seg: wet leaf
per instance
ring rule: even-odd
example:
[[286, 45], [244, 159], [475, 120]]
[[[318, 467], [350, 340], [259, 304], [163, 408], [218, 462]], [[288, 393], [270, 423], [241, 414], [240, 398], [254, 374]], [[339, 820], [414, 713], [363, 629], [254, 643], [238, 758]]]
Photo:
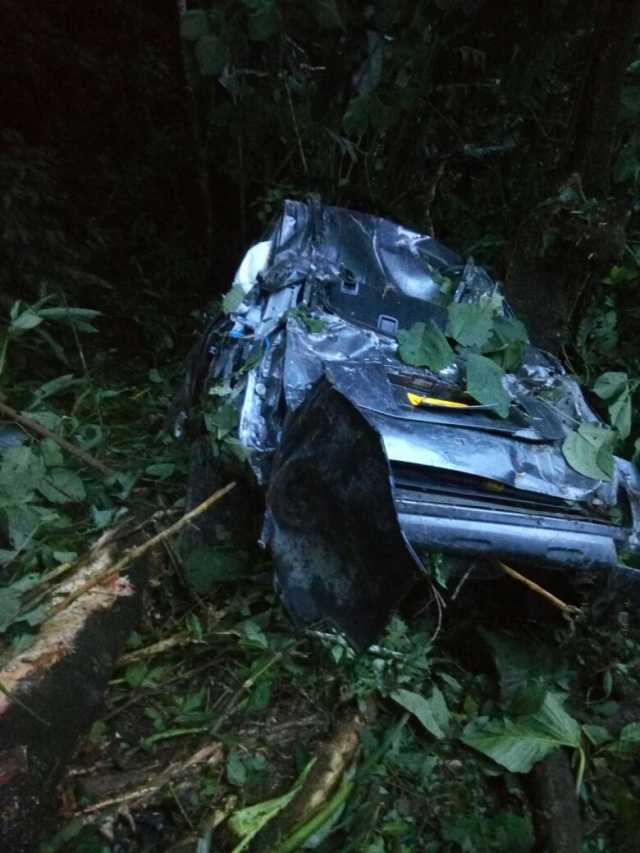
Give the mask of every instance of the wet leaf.
[[471, 722], [465, 729], [462, 739], [463, 743], [489, 757], [512, 772], [528, 773], [535, 764], [559, 747], [566, 746], [581, 749], [581, 726], [564, 709], [557, 694], [547, 693], [539, 711], [531, 716], [521, 718], [515, 722], [509, 719], [495, 720], [480, 718]]
[[86, 498], [86, 490], [80, 477], [73, 471], [62, 468], [55, 468], [48, 471], [45, 478], [37, 484], [38, 491], [46, 498], [53, 503], [81, 502]]
[[236, 750], [232, 750], [228, 756], [226, 766], [226, 773], [228, 782], [235, 786], [242, 786], [246, 783], [248, 776], [247, 769], [240, 753]]
[[577, 431], [570, 432], [565, 439], [562, 446], [563, 455], [568, 464], [576, 471], [586, 477], [602, 480], [610, 480], [613, 470], [613, 462], [612, 447], [615, 437], [613, 431], [597, 425], [586, 423], [582, 423]]
[[488, 343], [492, 331], [494, 308], [490, 302], [484, 303], [450, 303], [448, 310], [449, 317], [446, 330], [447, 336], [454, 338], [460, 345], [471, 347], [481, 347]]
[[624, 391], [628, 385], [628, 376], [626, 372], [604, 372], [596, 381], [593, 387], [594, 392], [603, 400], [609, 400]]
[[449, 714], [443, 694], [435, 687], [431, 698], [427, 699], [420, 694], [404, 689], [398, 689], [391, 694], [391, 698], [406, 710], [413, 714], [432, 735], [438, 739], [443, 739], [446, 734], [445, 730], [448, 726]]
[[609, 419], [612, 426], [618, 432], [620, 439], [625, 439], [630, 435], [632, 426], [632, 414], [631, 393], [627, 386], [620, 396], [608, 407]]
[[246, 294], [244, 288], [240, 285], [234, 285], [231, 290], [224, 295], [222, 302], [223, 311], [227, 314], [235, 312], [244, 300]]
[[409, 331], [401, 330], [398, 334], [398, 356], [407, 364], [419, 367], [426, 367], [438, 373], [453, 361], [455, 354], [444, 335], [434, 322], [430, 321], [429, 326], [422, 323], [415, 323]]
[[503, 384], [504, 370], [487, 357], [472, 353], [467, 356], [467, 391], [474, 399], [483, 404], [492, 405], [501, 417], [508, 417], [510, 404], [510, 398]]

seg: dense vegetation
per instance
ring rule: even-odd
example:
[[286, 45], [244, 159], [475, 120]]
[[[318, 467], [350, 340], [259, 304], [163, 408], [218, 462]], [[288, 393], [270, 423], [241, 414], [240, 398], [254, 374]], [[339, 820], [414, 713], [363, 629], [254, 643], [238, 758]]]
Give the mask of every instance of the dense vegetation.
[[[0, 435], [15, 445], [0, 451], [0, 638], [3, 654], [26, 646], [46, 614], [43, 592], [103, 530], [130, 512], [149, 514], [182, 498], [187, 454], [165, 431], [165, 413], [204, 304], [221, 296], [244, 249], [288, 198], [319, 192], [326, 201], [389, 216], [471, 255], [500, 278], [535, 339], [561, 354], [617, 437], [617, 452], [630, 458], [639, 453], [640, 311], [640, 2], [434, 0], [358, 3], [347, 0], [236, 0], [190, 3], [181, 18], [175, 3], [115, 1], [100, 8], [65, 0], [53, 8], [2, 0], [0, 25], [15, 35], [5, 48], [0, 95], [4, 122], [0, 160], [3, 261], [0, 278]], [[141, 748], [169, 761], [176, 743], [214, 733], [226, 747], [224, 768], [197, 778], [184, 796], [171, 787], [157, 800], [164, 828], [119, 849], [166, 849], [183, 835], [197, 836], [216, 809], [223, 819], [244, 805], [287, 792], [308, 763], [315, 742], [342, 715], [357, 707], [367, 720], [360, 753], [339, 790], [322, 850], [387, 851], [532, 850], [534, 818], [522, 773], [551, 746], [565, 745], [575, 756], [586, 833], [583, 851], [635, 849], [640, 826], [640, 779], [637, 768], [640, 636], [633, 605], [619, 592], [603, 628], [590, 620], [591, 588], [573, 592], [582, 619], [556, 620], [510, 592], [501, 607], [489, 591], [465, 588], [452, 603], [457, 584], [434, 559], [434, 589], [450, 603], [444, 613], [426, 599], [392, 623], [380, 654], [358, 657], [325, 638], [295, 639], [270, 590], [267, 564], [223, 546], [203, 570], [201, 555], [183, 560], [177, 550], [152, 590], [148, 616], [113, 684], [108, 716], [94, 726], [88, 749], [122, 757]], [[89, 455], [95, 465], [16, 425], [10, 410], [22, 413]], [[117, 850], [75, 826], [49, 849]], [[486, 743], [510, 731], [515, 751], [507, 757]], [[161, 640], [180, 636], [162, 659], [143, 652]], [[295, 721], [307, 718], [307, 727], [296, 746]]]

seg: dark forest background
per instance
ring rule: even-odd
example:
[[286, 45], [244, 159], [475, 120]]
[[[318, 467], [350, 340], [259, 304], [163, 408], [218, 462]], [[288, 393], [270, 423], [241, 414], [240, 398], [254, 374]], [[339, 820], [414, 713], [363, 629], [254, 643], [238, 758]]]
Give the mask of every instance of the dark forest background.
[[2, 85], [2, 223], [5, 252], [1, 288], [4, 299], [37, 298], [43, 288], [62, 288], [72, 301], [108, 309], [136, 344], [154, 312], [179, 316], [225, 289], [237, 259], [286, 197], [318, 192], [326, 201], [382, 214], [425, 231], [489, 266], [545, 345], [575, 344], [580, 325], [593, 300], [625, 300], [619, 289], [604, 296], [601, 284], [613, 265], [624, 267], [626, 280], [637, 273], [640, 77], [636, 54], [640, 9], [638, 2], [547, 0], [506, 4], [493, 0], [432, 0], [428, 2], [374, 2], [239, 0], [190, 5], [181, 23], [177, 6], [170, 2], [83, 4], [60, 0], [46, 7], [4, 1]]
[[[166, 411], [206, 305], [220, 301], [245, 250], [278, 212], [283, 199], [318, 193], [324, 201], [389, 217], [473, 257], [499, 279], [535, 342], [556, 353], [582, 382], [591, 403], [616, 431], [617, 453], [639, 461], [640, 302], [640, 0], [296, 0], [48, 2], [0, 0], [0, 440], [7, 430], [10, 449], [0, 463], [0, 653], [25, 648], [46, 615], [27, 614], [20, 597], [72, 565], [89, 543], [130, 511], [149, 515], [183, 497], [189, 457], [166, 433]], [[226, 549], [215, 567], [229, 591], [219, 612], [209, 602], [211, 565], [174, 562], [152, 589], [153, 609], [131, 649], [182, 632], [219, 650], [218, 681], [232, 698], [223, 733], [232, 742], [243, 715], [326, 711], [309, 738], [325, 733], [334, 707], [388, 697], [399, 683], [432, 693], [429, 631], [395, 622], [384, 642], [417, 667], [395, 671], [384, 656], [371, 665], [332, 648], [332, 671], [307, 648], [293, 661], [291, 634], [267, 584], [260, 588], [247, 569], [247, 556]], [[428, 778], [422, 741], [380, 701], [377, 719], [363, 740], [367, 766], [380, 777], [363, 781], [341, 835], [368, 853], [411, 850], [543, 850], [534, 844], [523, 792], [513, 773], [490, 772], [451, 738], [434, 744], [441, 788]], [[589, 837], [581, 848], [579, 826], [562, 851], [636, 850], [640, 819], [637, 749], [640, 727], [611, 747], [605, 728], [626, 700], [640, 708], [640, 638], [626, 610], [615, 613], [613, 627], [545, 625], [528, 645], [562, 646], [572, 665], [537, 683], [538, 692], [565, 687], [580, 725], [573, 754], [588, 757], [586, 790], [581, 803]], [[449, 622], [437, 666], [440, 685], [459, 728], [480, 714], [501, 715], [495, 675], [474, 657], [479, 606]], [[223, 780], [205, 780], [193, 821], [230, 790], [254, 801], [275, 791], [250, 785], [263, 774], [279, 793], [297, 777], [309, 755], [272, 763], [268, 745], [258, 754], [241, 744], [230, 750]], [[149, 701], [129, 738], [133, 749], [202, 713], [210, 684], [192, 681]], [[116, 680], [115, 711], [159, 692], [166, 670], [139, 662]], [[495, 647], [525, 681], [537, 665], [525, 643]], [[14, 439], [19, 413], [72, 444], [80, 453], [68, 453], [29, 428]], [[555, 804], [571, 800], [574, 782], [566, 760]], [[269, 673], [246, 698], [237, 685], [264, 669]], [[170, 803], [175, 835], [193, 830]], [[485, 590], [488, 624], [501, 625]], [[107, 742], [111, 724], [101, 722], [97, 742]], [[401, 846], [412, 831], [423, 847]], [[448, 583], [434, 562], [434, 584]], [[185, 571], [204, 587], [188, 588]], [[562, 832], [565, 817], [550, 815]], [[424, 801], [436, 803], [424, 818]]]

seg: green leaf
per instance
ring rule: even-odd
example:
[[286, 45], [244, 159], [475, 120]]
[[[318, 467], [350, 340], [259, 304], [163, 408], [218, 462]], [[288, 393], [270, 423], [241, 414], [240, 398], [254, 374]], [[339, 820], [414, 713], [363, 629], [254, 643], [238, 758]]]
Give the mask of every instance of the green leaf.
[[591, 724], [584, 724], [581, 729], [593, 746], [598, 747], [611, 740], [611, 735], [605, 727]]
[[449, 715], [444, 698], [438, 689], [435, 687], [431, 699], [427, 699], [420, 694], [404, 689], [398, 689], [391, 694], [391, 698], [406, 710], [413, 714], [432, 735], [438, 739], [443, 739], [445, 735], [445, 729], [448, 725]]
[[125, 679], [128, 685], [132, 688], [134, 688], [142, 685], [148, 673], [148, 667], [143, 661], [137, 661], [128, 666], [125, 672]]
[[434, 322], [430, 321], [428, 327], [423, 323], [415, 323], [409, 331], [402, 330], [398, 332], [398, 355], [407, 364], [419, 367], [426, 367], [435, 372], [439, 372], [450, 364], [455, 359], [455, 354], [443, 333]]
[[593, 391], [602, 399], [605, 401], [615, 397], [628, 388], [628, 374], [625, 372], [604, 372], [596, 381], [593, 387]]
[[16, 548], [21, 548], [32, 539], [35, 530], [37, 529], [41, 522], [40, 514], [35, 508], [27, 503], [15, 506], [2, 506], [1, 508], [5, 515], [8, 530], [8, 534], [11, 544]]
[[489, 757], [512, 772], [528, 773], [535, 764], [559, 747], [564, 746], [581, 749], [581, 726], [564, 709], [557, 695], [548, 692], [540, 709], [536, 714], [514, 721], [507, 719], [501, 721], [482, 718], [472, 721], [465, 729], [462, 739], [463, 743]]
[[249, 22], [248, 30], [249, 38], [254, 41], [265, 41], [280, 31], [281, 24], [279, 11], [276, 4], [273, 0], [261, 0], [261, 3], [244, 3], [252, 7], [256, 10], [249, 17]]
[[64, 462], [63, 455], [59, 445], [53, 439], [45, 438], [40, 443], [40, 449], [42, 460], [47, 467], [61, 467]]
[[208, 27], [207, 14], [203, 9], [187, 10], [181, 18], [180, 29], [181, 37], [187, 41], [196, 41], [202, 36], [208, 32]]
[[611, 479], [613, 468], [612, 444], [615, 440], [615, 433], [611, 430], [590, 423], [582, 423], [577, 431], [570, 432], [565, 439], [562, 446], [563, 455], [568, 464], [576, 471], [586, 477], [599, 480], [607, 480]]
[[185, 564], [185, 578], [195, 591], [201, 594], [209, 593], [213, 587], [219, 583], [236, 582], [247, 575], [247, 559], [245, 553], [222, 548], [216, 548], [198, 547], [191, 552]]
[[38, 309], [38, 315], [46, 320], [68, 320], [93, 319], [97, 317], [102, 316], [102, 312], [94, 309], [81, 308], [77, 307], [53, 307], [51, 308], [42, 308]]
[[168, 478], [175, 472], [176, 468], [175, 464], [171, 463], [156, 463], [146, 467], [144, 472], [148, 475], [163, 480]]
[[454, 338], [457, 342], [466, 347], [481, 347], [488, 343], [493, 327], [494, 306], [488, 301], [483, 303], [451, 303], [448, 308], [448, 321], [446, 331], [447, 336]]
[[507, 417], [510, 409], [510, 398], [503, 384], [504, 371], [490, 359], [474, 353], [470, 353], [467, 358], [467, 391], [474, 399], [483, 404], [492, 405], [501, 417]]
[[632, 426], [632, 409], [630, 388], [626, 387], [622, 393], [608, 408], [610, 422], [612, 426], [618, 433], [620, 439], [624, 440], [630, 435]]
[[229, 827], [234, 835], [243, 841], [233, 849], [232, 853], [239, 853], [244, 850], [259, 831], [289, 803], [300, 789], [315, 761], [313, 758], [306, 766], [302, 773], [288, 792], [280, 797], [261, 802], [239, 810], [232, 815], [228, 822]]
[[640, 723], [636, 722], [627, 724], [621, 731], [617, 740], [606, 748], [606, 750], [618, 754], [630, 754], [640, 750]]
[[541, 706], [545, 693], [543, 683], [551, 680], [556, 669], [556, 664], [551, 650], [543, 645], [536, 646], [516, 640], [504, 633], [496, 634], [481, 628], [479, 632], [492, 651], [500, 682], [500, 693], [502, 702], [506, 705], [511, 705], [511, 711], [516, 705], [519, 713], [524, 713], [524, 706], [528, 705], [528, 711], [533, 712]]
[[238, 284], [232, 287], [232, 289], [225, 294], [222, 301], [222, 306], [223, 310], [227, 315], [235, 312], [244, 300], [246, 294], [242, 286]]
[[253, 619], [247, 619], [238, 626], [240, 637], [240, 644], [243, 648], [251, 650], [265, 650], [269, 648], [269, 642], [267, 636], [257, 622]]
[[441, 824], [441, 834], [444, 840], [457, 844], [462, 851], [489, 853], [528, 853], [534, 848], [535, 840], [531, 819], [508, 812], [499, 812], [489, 816], [478, 814], [459, 815], [451, 814]]
[[86, 497], [86, 490], [80, 477], [73, 471], [63, 468], [55, 468], [48, 471], [46, 476], [37, 485], [37, 489], [45, 498], [53, 503], [82, 502]]
[[3, 452], [0, 468], [0, 492], [3, 492], [12, 503], [24, 499], [35, 487], [41, 480], [44, 475], [44, 466], [40, 457], [35, 454], [30, 447], [25, 445], [18, 447], [12, 447]]
[[195, 53], [202, 76], [207, 77], [214, 77], [220, 74], [230, 59], [230, 55], [228, 47], [215, 35], [204, 35], [198, 41], [195, 49]]
[[19, 592], [13, 587], [8, 587], [4, 588], [0, 588], [0, 632], [3, 632], [12, 624], [19, 612], [21, 604], [21, 597]]
[[42, 323], [43, 321], [41, 316], [30, 308], [27, 307], [24, 311], [16, 316], [11, 322], [10, 329], [14, 331], [25, 331], [36, 327]]
[[232, 785], [240, 787], [246, 783], [248, 775], [246, 766], [242, 759], [241, 753], [236, 750], [229, 751], [226, 766], [226, 773], [228, 782]]
[[239, 422], [239, 414], [236, 408], [230, 403], [225, 403], [214, 411], [205, 413], [204, 419], [207, 429], [212, 436], [219, 440], [223, 438], [233, 431]]

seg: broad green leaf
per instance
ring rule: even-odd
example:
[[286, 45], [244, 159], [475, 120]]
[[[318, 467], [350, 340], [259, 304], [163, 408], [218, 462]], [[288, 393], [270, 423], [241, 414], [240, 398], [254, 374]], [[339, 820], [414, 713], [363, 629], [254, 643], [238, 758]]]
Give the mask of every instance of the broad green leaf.
[[631, 393], [627, 386], [624, 391], [618, 397], [608, 408], [610, 422], [612, 427], [617, 430], [620, 439], [624, 440], [630, 435], [632, 426], [632, 414]]
[[219, 440], [223, 438], [233, 431], [237, 425], [239, 420], [239, 414], [236, 408], [230, 402], [218, 407], [214, 412], [206, 412], [204, 418], [208, 432]]
[[454, 338], [457, 342], [466, 347], [483, 347], [489, 340], [493, 326], [494, 309], [491, 303], [488, 301], [484, 303], [451, 303], [448, 308], [448, 321], [446, 331], [447, 336]]
[[181, 18], [180, 29], [181, 37], [187, 41], [196, 41], [202, 36], [208, 32], [208, 26], [207, 15], [205, 11], [201, 9], [187, 10]]
[[582, 423], [577, 430], [569, 433], [563, 442], [562, 449], [566, 461], [574, 470], [586, 477], [601, 480], [607, 480], [611, 479], [613, 467], [612, 445], [615, 439], [615, 432], [594, 424]]
[[605, 727], [591, 724], [584, 724], [581, 729], [593, 746], [598, 747], [612, 739], [610, 732]]
[[467, 391], [474, 399], [483, 404], [492, 405], [501, 417], [508, 417], [510, 404], [510, 398], [503, 384], [504, 371], [490, 359], [474, 353], [470, 353], [467, 358]]
[[486, 755], [512, 772], [528, 773], [536, 762], [541, 760], [557, 748], [563, 746], [581, 749], [581, 726], [564, 709], [557, 695], [548, 692], [540, 709], [536, 714], [514, 721], [507, 719], [501, 721], [482, 718], [472, 721], [465, 729], [462, 740], [468, 746]]
[[247, 619], [238, 625], [238, 629], [240, 636], [240, 645], [246, 649], [252, 649], [266, 650], [269, 646], [268, 638], [258, 623], [253, 619]]
[[47, 467], [59, 467], [63, 465], [64, 461], [62, 452], [59, 445], [52, 439], [46, 438], [40, 442], [40, 449], [42, 460]]
[[528, 340], [528, 336], [525, 325], [515, 317], [509, 318], [498, 316], [493, 319], [492, 335], [486, 345], [482, 347], [483, 354], [490, 354], [492, 359], [507, 372], [513, 372], [521, 366], [523, 357], [524, 347]]
[[603, 400], [609, 400], [624, 391], [628, 386], [628, 374], [625, 372], [604, 372], [596, 381], [593, 387], [594, 392]]
[[617, 754], [628, 754], [640, 751], [640, 723], [636, 722], [627, 724], [621, 731], [616, 741], [606, 747], [607, 751], [613, 752]]
[[13, 502], [23, 498], [30, 493], [41, 480], [44, 474], [44, 466], [40, 457], [35, 454], [30, 447], [26, 446], [12, 447], [4, 451], [0, 465], [0, 490]]
[[228, 47], [215, 35], [204, 35], [197, 41], [195, 52], [201, 74], [205, 77], [214, 77], [221, 73], [225, 65], [229, 62], [230, 56]]
[[5, 514], [8, 533], [11, 545], [15, 548], [22, 548], [26, 543], [30, 541], [41, 522], [41, 518], [39, 513], [33, 506], [28, 503], [24, 503], [20, 505], [9, 506], [0, 504], [0, 509]]
[[[420, 694], [404, 689], [398, 689], [391, 694], [391, 698], [406, 710], [413, 714], [432, 735], [438, 739], [443, 739], [445, 735], [442, 723], [448, 724], [448, 712], [444, 698], [439, 690], [436, 699], [432, 696], [429, 700]], [[434, 687], [434, 693], [438, 689]]]
[[398, 356], [407, 364], [419, 367], [426, 367], [435, 372], [441, 371], [453, 361], [455, 354], [444, 335], [434, 322], [430, 321], [428, 327], [423, 323], [415, 323], [409, 331], [401, 330], [398, 334]]
[[246, 294], [242, 286], [238, 284], [233, 286], [231, 290], [226, 293], [223, 298], [222, 305], [223, 310], [227, 315], [235, 312], [244, 300]]
[[21, 603], [21, 597], [19, 592], [12, 587], [0, 588], [0, 632], [4, 632], [14, 621], [19, 612]]
[[86, 490], [80, 477], [73, 471], [63, 468], [55, 468], [48, 471], [46, 475], [37, 485], [38, 491], [46, 498], [53, 503], [79, 502], [84, 500], [86, 496]]
[[232, 832], [237, 838], [242, 839], [241, 843], [234, 848], [232, 853], [239, 853], [246, 848], [258, 832], [289, 803], [300, 789], [315, 761], [313, 758], [306, 766], [290, 791], [280, 797], [261, 802], [236, 811], [229, 819], [228, 824]]
[[41, 316], [30, 308], [26, 308], [23, 312], [19, 314], [12, 320], [10, 329], [14, 331], [26, 331], [36, 327], [42, 323], [43, 321]]

